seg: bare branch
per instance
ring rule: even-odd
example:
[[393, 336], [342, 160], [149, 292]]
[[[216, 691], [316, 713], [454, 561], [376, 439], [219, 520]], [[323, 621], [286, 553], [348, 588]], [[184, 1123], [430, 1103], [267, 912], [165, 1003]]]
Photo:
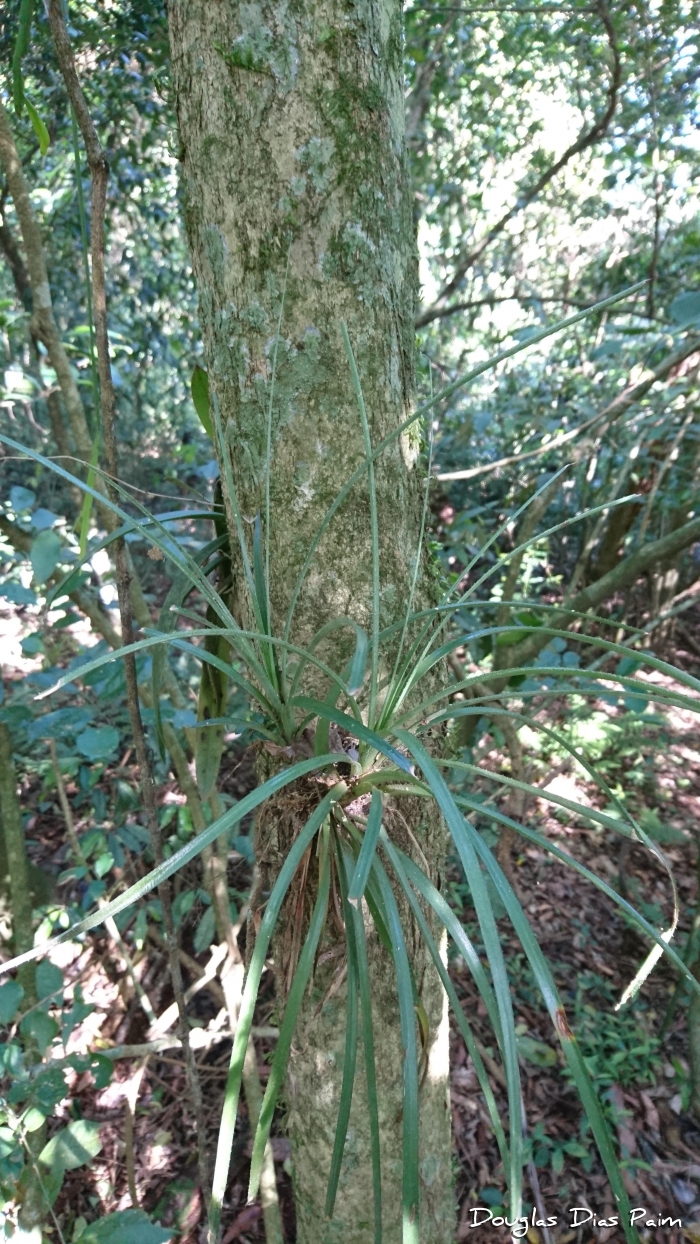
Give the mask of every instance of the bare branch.
[[30, 278], [24, 259], [6, 219], [6, 204], [8, 191], [6, 186], [0, 197], [0, 247], [11, 271], [17, 296], [25, 311], [31, 315], [33, 308], [33, 303]]
[[459, 260], [452, 277], [442, 289], [434, 305], [417, 318], [416, 327], [423, 327], [437, 319], [452, 315], [458, 308], [446, 305], [447, 300], [458, 288], [465, 276], [492, 242], [501, 234], [511, 220], [539, 196], [546, 187], [572, 159], [602, 139], [607, 132], [615, 112], [621, 80], [621, 61], [614, 28], [605, 0], [599, 0], [597, 11], [603, 24], [612, 56], [612, 66], [605, 111], [596, 120], [591, 128], [570, 145], [558, 160], [547, 169], [530, 188], [522, 193], [511, 208], [482, 236], [478, 243]]
[[13, 200], [19, 223], [27, 259], [27, 269], [31, 283], [33, 313], [31, 323], [31, 331], [44, 345], [57, 377], [65, 405], [77, 453], [83, 462], [89, 463], [92, 451], [92, 443], [83, 405], [54, 315], [42, 237], [30, 200], [29, 191], [5, 109], [0, 100], [0, 162], [4, 171], [8, 190]]
[[418, 132], [430, 105], [432, 83], [442, 61], [442, 50], [451, 28], [454, 24], [454, 17], [450, 17], [444, 24], [431, 49], [430, 55], [417, 70], [414, 86], [406, 101], [406, 140], [409, 145], [416, 146]]
[[438, 473], [435, 478], [442, 481], [471, 479], [519, 462], [529, 460], [562, 447], [592, 428], [602, 420], [607, 418], [607, 424], [595, 432], [598, 437], [604, 435], [612, 422], [619, 418], [633, 405], [642, 399], [655, 383], [665, 378], [677, 366], [700, 349], [700, 337], [694, 337], [686, 341], [679, 351], [666, 357], [659, 366], [637, 384], [629, 386], [601, 411], [591, 418], [562, 436], [535, 449], [502, 458], [494, 462], [461, 471]]
[[[576, 594], [568, 603], [568, 609], [578, 613], [594, 610], [618, 591], [635, 583], [638, 578], [658, 564], [664, 563], [693, 544], [700, 539], [700, 518], [695, 518], [664, 537], [646, 544], [625, 558], [609, 572]], [[548, 642], [548, 637], [532, 634], [508, 652], [514, 668], [533, 660]], [[547, 625], [553, 628], [568, 627], [570, 619], [568, 610], [551, 616]]]

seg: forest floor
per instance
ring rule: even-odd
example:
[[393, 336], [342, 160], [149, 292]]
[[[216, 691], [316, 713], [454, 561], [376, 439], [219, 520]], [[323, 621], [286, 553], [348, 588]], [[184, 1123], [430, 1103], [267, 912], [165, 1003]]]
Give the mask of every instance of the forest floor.
[[[613, 1008], [648, 953], [648, 946], [617, 907], [594, 886], [535, 846], [520, 842], [513, 848], [513, 870], [521, 900], [550, 964], [618, 1141], [627, 1190], [643, 1239], [660, 1244], [700, 1241], [700, 1134], [688, 1113], [687, 991], [674, 995], [675, 973], [661, 962], [631, 1004], [618, 1011]], [[205, 1211], [198, 1184], [182, 1054], [176, 1047], [140, 1058], [134, 1049], [147, 1040], [148, 1024], [115, 948], [100, 931], [83, 943], [66, 943], [54, 958], [73, 990], [80, 983], [85, 1001], [95, 1007], [69, 1038], [71, 1051], [127, 1046], [109, 1084], [97, 1090], [90, 1072], [73, 1076], [69, 1095], [57, 1114], [99, 1121], [102, 1150], [90, 1166], [68, 1172], [55, 1211], [67, 1242], [79, 1217], [90, 1219], [131, 1205], [127, 1168], [131, 1159], [138, 1201], [185, 1244], [198, 1244]], [[615, 1213], [609, 1186], [521, 948], [504, 917], [498, 923], [511, 973], [520, 1044], [524, 1105], [533, 1158], [525, 1171], [526, 1212], [557, 1221], [549, 1228], [529, 1225], [530, 1244], [597, 1244], [624, 1239], [620, 1226], [606, 1225]], [[592, 764], [660, 842], [678, 886], [681, 913], [677, 944], [684, 946], [697, 899], [696, 863], [700, 804], [700, 719], [677, 709], [659, 711], [656, 725], [623, 720], [619, 708], [597, 705], [600, 740]], [[668, 875], [649, 851], [610, 832], [564, 815], [543, 797], [546, 790], [610, 809], [596, 784], [561, 757], [534, 749], [527, 757], [528, 779], [544, 792], [526, 808], [526, 822], [617, 888], [663, 926], [672, 912]], [[455, 1029], [453, 1033], [451, 1095], [460, 1210], [457, 1239], [479, 1244], [510, 1240], [509, 1230], [497, 1222], [504, 1214], [504, 1174], [474, 1070]], [[23, 778], [23, 804], [34, 862], [56, 872], [66, 863], [66, 829], [59, 807], [36, 772]], [[234, 1145], [222, 1244], [265, 1240], [260, 1207], [245, 1205], [251, 1141], [244, 1104]], [[485, 1012], [463, 961], [453, 958], [450, 969], [490, 1071], [499, 1106], [505, 1114], [503, 1079]], [[172, 1003], [163, 945], [154, 922], [135, 953], [142, 985], [158, 1015]], [[231, 1044], [221, 1038], [196, 1050], [214, 1142]], [[258, 1067], [263, 1085], [268, 1075], [275, 1020], [272, 972], [265, 973], [256, 1015]], [[254, 785], [254, 755], [233, 750], [225, 758], [220, 787], [238, 799]], [[288, 1142], [278, 1134], [273, 1145], [287, 1241], [294, 1241]], [[196, 897], [183, 931], [185, 982], [193, 987], [209, 961], [210, 951], [196, 952], [193, 940], [199, 901]], [[221, 998], [215, 982], [194, 993], [189, 1012], [202, 1029], [221, 1026]], [[103, 769], [99, 780], [110, 800], [117, 782], [136, 783], [129, 751]], [[457, 867], [450, 870], [451, 899], [478, 946], [478, 929]], [[484, 768], [508, 769], [502, 738], [482, 738], [477, 753]], [[247, 859], [232, 851], [228, 883], [243, 897], [251, 880]], [[172, 781], [160, 787], [160, 803], [180, 808], [183, 799]], [[696, 653], [680, 651], [673, 658], [690, 672], [697, 673]], [[198, 887], [195, 865], [176, 882], [179, 891]], [[655, 686], [668, 681], [656, 672], [648, 677], [651, 713]], [[81, 834], [95, 824], [94, 814], [76, 825]], [[557, 705], [547, 704], [548, 720], [556, 719]], [[472, 790], [493, 791], [484, 778]], [[481, 826], [488, 833], [488, 806]]]

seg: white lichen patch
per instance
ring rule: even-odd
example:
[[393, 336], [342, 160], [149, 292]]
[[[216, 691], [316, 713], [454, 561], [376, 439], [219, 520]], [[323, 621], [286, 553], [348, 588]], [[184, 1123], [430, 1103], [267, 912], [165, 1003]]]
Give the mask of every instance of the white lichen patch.
[[309, 181], [317, 193], [321, 193], [327, 189], [333, 180], [333, 170], [332, 163], [335, 152], [335, 143], [330, 137], [314, 137], [295, 151], [295, 156], [301, 167], [307, 173]]

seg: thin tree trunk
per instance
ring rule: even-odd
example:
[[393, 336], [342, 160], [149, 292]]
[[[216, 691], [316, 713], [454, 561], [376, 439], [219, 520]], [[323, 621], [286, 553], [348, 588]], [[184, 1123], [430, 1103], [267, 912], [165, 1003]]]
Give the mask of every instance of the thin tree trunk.
[[[334, 0], [244, 6], [232, 0], [169, 0], [169, 20], [182, 166], [185, 220], [198, 289], [210, 389], [217, 397], [242, 515], [266, 515], [267, 416], [271, 407], [269, 526], [271, 615], [278, 636], [312, 538], [336, 494], [365, 457], [362, 430], [339, 325], [345, 320], [357, 361], [374, 445], [401, 423], [413, 403], [413, 340], [417, 267], [405, 150], [401, 10], [398, 0], [360, 0], [350, 8]], [[364, 1081], [359, 1071], [334, 1221], [326, 1222], [324, 1200], [340, 1091], [344, 1042], [344, 991], [340, 955], [318, 967], [293, 1046], [286, 1089], [299, 1244], [363, 1243], [373, 1238], [372, 1182]], [[371, 540], [367, 483], [357, 485], [324, 535], [299, 598], [291, 639], [302, 645], [327, 621], [346, 614], [369, 627], [371, 612]], [[447, 1032], [442, 991], [408, 923], [415, 977], [431, 1022], [431, 1051], [421, 1097], [421, 1244], [446, 1244], [454, 1238], [447, 1081]], [[380, 535], [381, 625], [403, 617], [418, 549], [421, 483], [414, 469], [416, 441], [399, 439], [375, 464]], [[397, 1244], [401, 1237], [401, 1044], [395, 982], [384, 951], [370, 940], [384, 1182], [383, 1242]], [[257, 857], [265, 880], [274, 877], [288, 833], [298, 830], [291, 796], [267, 809], [257, 825]], [[435, 880], [440, 876], [444, 838], [438, 824], [424, 825], [409, 805], [394, 816], [400, 843], [412, 851], [410, 833], [419, 839]], [[318, 654], [340, 671], [348, 652], [333, 636]], [[402, 841], [401, 817], [410, 831]]]
[[[29, 862], [27, 858], [21, 810], [17, 794], [11, 735], [6, 725], [0, 721], [0, 831], [7, 868], [12, 918], [14, 953], [21, 954], [32, 948], [33, 942], [32, 904]], [[39, 1229], [47, 1213], [47, 1205], [37, 1167], [37, 1158], [46, 1141], [46, 1123], [27, 1137], [24, 1169], [19, 1181], [18, 1198], [20, 1205], [18, 1217], [20, 1228], [33, 1237], [42, 1234]], [[24, 990], [23, 1009], [28, 1010], [36, 1004], [35, 965], [31, 963], [22, 966], [17, 972], [18, 980]], [[29, 1038], [27, 1042], [26, 1057], [29, 1064], [38, 1062], [41, 1058], [34, 1042]]]

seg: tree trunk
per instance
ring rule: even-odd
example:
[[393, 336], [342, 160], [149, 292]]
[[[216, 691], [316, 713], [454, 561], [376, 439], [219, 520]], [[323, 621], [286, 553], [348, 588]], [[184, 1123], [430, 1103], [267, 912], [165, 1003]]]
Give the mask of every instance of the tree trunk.
[[[365, 457], [362, 429], [339, 325], [344, 319], [355, 352], [374, 445], [398, 426], [411, 410], [414, 380], [413, 342], [417, 265], [405, 152], [401, 10], [398, 0], [359, 0], [351, 6], [332, 0], [246, 5], [230, 0], [169, 0], [169, 20], [183, 179], [184, 213], [197, 285], [210, 388], [217, 397], [242, 514], [249, 520], [264, 511], [268, 408], [272, 411], [269, 533], [271, 610], [274, 632], [281, 636], [288, 604], [312, 539], [336, 494]], [[336, 957], [319, 968], [294, 1043], [287, 1084], [288, 1129], [292, 1145], [298, 1240], [303, 1244], [373, 1239], [372, 1188], [364, 1083], [359, 1072], [334, 1221], [325, 1220], [324, 1201], [340, 1088], [344, 1038], [343, 988], [324, 999], [340, 960]], [[326, 622], [345, 614], [368, 627], [371, 616], [371, 539], [367, 477], [350, 494], [323, 538], [298, 601], [291, 638], [302, 645]], [[446, 1021], [442, 991], [409, 923], [407, 941], [414, 954], [414, 971], [431, 1023], [431, 1052], [421, 1096], [421, 1242], [445, 1244], [453, 1239]], [[381, 576], [381, 626], [403, 617], [419, 543], [421, 482], [414, 468], [417, 437], [403, 436], [375, 462]], [[401, 1044], [395, 983], [384, 951], [371, 945], [383, 1155], [383, 1242], [397, 1244], [401, 1237]], [[294, 832], [294, 803], [289, 798], [270, 807], [257, 826], [257, 855], [262, 868], [273, 875], [283, 827]], [[409, 805], [401, 812], [419, 832], [434, 880], [439, 877], [444, 842], [439, 825], [421, 826]], [[333, 637], [318, 653], [340, 670], [348, 653]]]

